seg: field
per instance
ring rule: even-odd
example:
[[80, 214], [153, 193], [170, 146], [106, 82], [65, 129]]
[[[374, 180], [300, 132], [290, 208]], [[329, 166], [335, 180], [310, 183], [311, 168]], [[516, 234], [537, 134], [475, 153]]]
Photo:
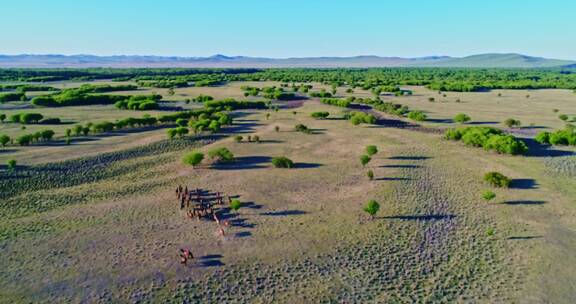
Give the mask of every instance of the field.
[[[0, 303], [52, 302], [297, 303], [348, 303], [369, 302], [402, 303], [456, 302], [509, 303], [573, 303], [576, 299], [576, 159], [574, 147], [530, 147], [530, 152], [521, 156], [498, 154], [444, 139], [441, 130], [458, 125], [450, 120], [458, 113], [466, 113], [473, 119], [467, 125], [505, 128], [501, 123], [508, 118], [519, 119], [524, 127], [509, 131], [529, 141], [540, 130], [556, 130], [566, 125], [557, 115], [576, 116], [576, 94], [569, 90], [493, 90], [486, 92], [441, 92], [414, 85], [400, 86], [413, 94], [399, 97], [384, 93], [379, 98], [426, 112], [429, 118], [417, 127], [400, 127], [414, 122], [374, 110], [365, 110], [378, 115], [379, 123], [354, 125], [344, 117], [348, 109], [322, 104], [319, 98], [302, 98], [293, 103], [275, 100], [278, 110], [241, 109], [229, 112], [235, 123], [213, 134], [204, 133], [168, 140], [168, 124], [131, 128], [74, 138], [66, 145], [64, 131], [77, 124], [163, 114], [201, 108], [202, 104], [184, 101], [203, 95], [241, 100], [267, 100], [261, 97], [244, 97], [241, 86], [281, 86], [279, 81], [235, 81], [217, 86], [175, 88], [172, 95], [167, 88], [142, 88], [105, 94], [146, 95], [156, 93], [164, 96], [161, 109], [150, 111], [117, 110], [113, 105], [91, 105], [35, 109], [27, 101], [0, 104], [0, 113], [39, 112], [45, 116], [61, 118], [64, 123], [52, 126], [1, 123], [0, 132], [11, 137], [49, 127], [56, 132], [54, 141], [27, 146], [9, 145], [0, 152]], [[240, 200], [243, 206], [235, 212], [225, 203], [216, 212], [230, 224], [222, 237], [213, 219], [191, 220], [180, 208], [174, 191], [179, 184], [211, 193], [221, 192]], [[181, 157], [192, 150], [206, 153], [222, 146], [234, 153], [233, 163], [184, 165]], [[493, 188], [482, 181], [487, 171], [498, 171], [513, 179], [510, 188]], [[136, 82], [100, 81], [63, 81], [43, 83], [60, 88], [74, 88], [86, 83], [116, 85]], [[336, 97], [373, 97], [369, 90], [339, 86]], [[296, 163], [292, 169], [273, 168], [271, 158], [284, 155]], [[381, 209], [372, 220], [362, 209], [370, 199], [378, 201]], [[379, 148], [366, 167], [358, 161], [369, 144]], [[195, 257], [185, 265], [180, 263], [178, 249], [190, 248]], [[312, 82], [314, 92], [331, 89], [331, 85]], [[487, 203], [481, 194], [490, 188], [497, 198]], [[331, 113], [326, 119], [313, 119], [309, 114], [324, 111]], [[310, 134], [293, 130], [298, 123], [310, 127]], [[19, 161], [15, 172], [5, 165], [10, 158]], [[257, 135], [260, 142], [247, 142], [246, 137]], [[374, 172], [374, 180], [367, 178], [368, 169]]]

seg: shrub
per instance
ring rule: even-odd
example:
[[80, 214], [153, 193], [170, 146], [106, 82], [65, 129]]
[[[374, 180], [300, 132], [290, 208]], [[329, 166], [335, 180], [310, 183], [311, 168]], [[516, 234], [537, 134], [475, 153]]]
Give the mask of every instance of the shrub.
[[1, 115], [0, 113], [0, 122], [4, 123], [4, 122], [6, 118], [6, 114], [2, 113]]
[[295, 127], [295, 131], [301, 132], [307, 134], [311, 134], [312, 132], [313, 131], [306, 126], [302, 124], [297, 124]]
[[329, 116], [329, 112], [313, 112], [312, 114], [311, 112], [311, 117], [315, 118], [316, 119], [324, 119], [328, 117]]
[[12, 171], [16, 168], [17, 162], [16, 160], [12, 159], [11, 159], [7, 161], [8, 170]]
[[204, 158], [204, 154], [200, 152], [190, 152], [183, 157], [183, 162], [186, 164], [193, 166], [195, 166], [201, 163]]
[[40, 135], [43, 140], [50, 141], [53, 137], [55, 133], [53, 130], [45, 129], [47, 130], [44, 130], [40, 131]]
[[427, 115], [424, 112], [420, 111], [413, 111], [409, 112], [407, 117], [412, 120], [419, 121], [424, 121], [427, 119]]
[[368, 156], [372, 156], [378, 153], [378, 151], [377, 147], [373, 145], [370, 145], [366, 147], [366, 152]]
[[4, 148], [9, 141], [10, 143], [11, 138], [9, 136], [5, 135], [0, 135], [0, 143]]
[[242, 136], [238, 135], [236, 136], [235, 137], [235, 141], [238, 143], [242, 142], [243, 138]]
[[487, 183], [495, 187], [509, 188], [507, 187], [509, 187], [511, 183], [511, 179], [498, 172], [489, 172], [485, 174], [484, 179]]
[[280, 131], [280, 127], [279, 126], [275, 126], [275, 132], [279, 132]]
[[272, 163], [275, 168], [293, 168], [294, 166], [294, 165], [293, 161], [286, 157], [282, 156], [278, 157], [276, 157], [272, 158]]
[[489, 201], [495, 198], [496, 196], [497, 195], [493, 192], [489, 190], [487, 190], [483, 193], [482, 197], [487, 201]]
[[169, 139], [173, 139], [177, 134], [177, 130], [174, 128], [170, 129], [167, 130], [167, 134], [169, 138]]
[[375, 124], [377, 121], [376, 117], [372, 114], [362, 112], [358, 112], [357, 111], [353, 112], [346, 113], [346, 117], [350, 120], [352, 124], [357, 125], [361, 124], [362, 123], [371, 124]]
[[508, 128], [512, 128], [519, 127], [521, 126], [521, 122], [518, 120], [511, 118], [509, 118], [504, 121], [504, 125], [508, 127]]
[[43, 115], [38, 113], [22, 113], [24, 114], [20, 114], [19, 117], [20, 123], [24, 124], [37, 123], [43, 118]]
[[541, 144], [550, 144], [550, 137], [551, 133], [546, 131], [542, 131], [537, 134], [535, 138], [536, 141]]
[[241, 208], [242, 204], [238, 199], [233, 199], [230, 203], [230, 207], [232, 210], [237, 211]]
[[493, 150], [499, 153], [515, 155], [521, 154], [525, 154], [528, 150], [527, 145], [523, 141], [517, 140], [511, 135], [493, 135], [487, 139], [483, 146], [487, 150]]
[[362, 165], [363, 166], [364, 166], [370, 162], [371, 161], [371, 157], [367, 155], [363, 155], [360, 157], [360, 161]]
[[369, 180], [373, 180], [374, 178], [374, 174], [372, 170], [369, 170], [367, 173], [367, 178], [368, 176]]
[[454, 121], [458, 123], [465, 123], [471, 120], [470, 116], [467, 115], [463, 113], [459, 113], [454, 117]]
[[378, 202], [374, 200], [370, 200], [363, 209], [364, 211], [370, 215], [371, 219], [373, 219], [375, 215], [376, 215], [380, 208], [380, 206]]
[[561, 120], [566, 121], [567, 121], [569, 117], [565, 114], [561, 114], [561, 116], [560, 114], [558, 118]]
[[20, 146], [28, 146], [33, 140], [34, 139], [32, 135], [28, 134], [26, 135], [22, 135], [17, 138], [16, 141]]
[[351, 103], [352, 102], [348, 99], [329, 98], [321, 98], [321, 100], [320, 101], [325, 104], [337, 106], [342, 107], [350, 107]]
[[225, 147], [221, 147], [219, 148], [215, 148], [209, 151], [208, 153], [209, 157], [217, 162], [226, 162], [233, 161], [234, 157], [233, 153], [226, 148]]
[[254, 135], [252, 138], [253, 141], [257, 143], [260, 143], [260, 137], [258, 135]]

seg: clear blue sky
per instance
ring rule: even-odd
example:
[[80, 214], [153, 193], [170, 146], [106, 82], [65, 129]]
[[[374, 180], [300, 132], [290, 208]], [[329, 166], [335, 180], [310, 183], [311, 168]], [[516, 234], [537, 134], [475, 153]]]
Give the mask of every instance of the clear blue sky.
[[373, 55], [406, 57], [436, 55], [460, 56], [490, 52], [516, 52], [531, 55], [576, 60], [576, 1], [570, 0], [462, 0], [382, 1], [292, 0], [288, 1], [272, 0], [180, 0], [147, 1], [143, 0], [36, 0], [3, 1], [0, 22], [0, 54], [42, 53], [113, 55], [118, 54], [204, 56], [216, 54], [276, 57]]

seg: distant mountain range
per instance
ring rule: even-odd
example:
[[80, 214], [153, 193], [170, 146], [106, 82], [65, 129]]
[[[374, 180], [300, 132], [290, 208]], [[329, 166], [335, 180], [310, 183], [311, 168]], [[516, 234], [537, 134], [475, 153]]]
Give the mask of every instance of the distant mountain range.
[[563, 60], [534, 57], [518, 54], [495, 54], [482, 54], [463, 57], [436, 56], [412, 58], [368, 56], [340, 57], [271, 58], [216, 55], [208, 57], [176, 57], [154, 56], [123, 56], [67, 55], [0, 55], [0, 68], [71, 68], [104, 67], [126, 68], [131, 67], [159, 67], [208, 68], [245, 68], [302, 67], [323, 68], [346, 67], [449, 67], [476, 68], [527, 68], [576, 67], [576, 61]]

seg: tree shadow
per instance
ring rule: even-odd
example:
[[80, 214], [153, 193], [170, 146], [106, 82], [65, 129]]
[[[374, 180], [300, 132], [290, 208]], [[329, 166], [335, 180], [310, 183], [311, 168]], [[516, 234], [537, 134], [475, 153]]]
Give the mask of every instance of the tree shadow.
[[505, 201], [500, 204], [511, 205], [542, 205], [547, 203], [545, 201], [529, 200], [517, 200], [513, 201]]
[[242, 205], [243, 208], [256, 209], [260, 209], [264, 206], [257, 204], [256, 204], [253, 202], [246, 202], [242, 203]]
[[15, 152], [18, 150], [14, 149], [0, 149], [0, 154], [5, 154]]
[[555, 149], [551, 146], [542, 145], [531, 138], [522, 138], [528, 147], [528, 151], [526, 156], [533, 157], [556, 157], [576, 155], [576, 152], [570, 151]]
[[261, 140], [257, 143], [270, 144], [284, 143], [286, 141], [276, 140]]
[[260, 215], [269, 216], [279, 216], [283, 217], [284, 216], [301, 215], [305, 214], [308, 212], [301, 210], [284, 210], [282, 211], [276, 211], [264, 212], [260, 213]]
[[437, 119], [427, 118], [426, 120], [427, 122], [436, 123], [452, 123], [454, 122], [453, 119]]
[[295, 163], [293, 168], [296, 169], [302, 169], [313, 168], [317, 168], [323, 166], [322, 164], [312, 163], [305, 163], [299, 162], [301, 163]]
[[420, 168], [423, 166], [417, 165], [398, 165], [395, 164], [391, 165], [386, 165], [378, 166], [381, 168]]
[[538, 185], [534, 179], [513, 179], [510, 184], [510, 188], [519, 189], [534, 189], [538, 188]]
[[432, 157], [422, 156], [392, 156], [394, 157], [390, 157], [387, 159], [398, 160], [426, 160], [431, 158]]
[[526, 240], [537, 239], [542, 238], [542, 236], [513, 236], [506, 238], [509, 240]]
[[465, 123], [468, 125], [484, 125], [493, 124], [497, 124], [500, 122], [494, 121], [473, 121]]
[[397, 177], [383, 177], [379, 178], [375, 178], [374, 180], [381, 181], [403, 181], [412, 180], [411, 178]]
[[200, 259], [221, 259], [223, 256], [220, 254], [208, 254], [210, 255], [205, 255], [199, 258]]
[[444, 220], [448, 220], [452, 219], [456, 217], [455, 215], [447, 214], [433, 214], [431, 215], [407, 215], [389, 216], [379, 217], [382, 219], [394, 219], [401, 220], [420, 221], [429, 221]]
[[264, 163], [271, 163], [271, 157], [267, 156], [245, 156], [243, 157], [235, 157], [234, 161], [221, 163], [216, 164], [212, 166], [214, 169], [221, 170], [239, 170], [258, 169], [262, 169], [267, 167]]
[[234, 237], [237, 238], [243, 238], [252, 236], [252, 233], [248, 231], [240, 231], [242, 232], [238, 232], [234, 234]]

